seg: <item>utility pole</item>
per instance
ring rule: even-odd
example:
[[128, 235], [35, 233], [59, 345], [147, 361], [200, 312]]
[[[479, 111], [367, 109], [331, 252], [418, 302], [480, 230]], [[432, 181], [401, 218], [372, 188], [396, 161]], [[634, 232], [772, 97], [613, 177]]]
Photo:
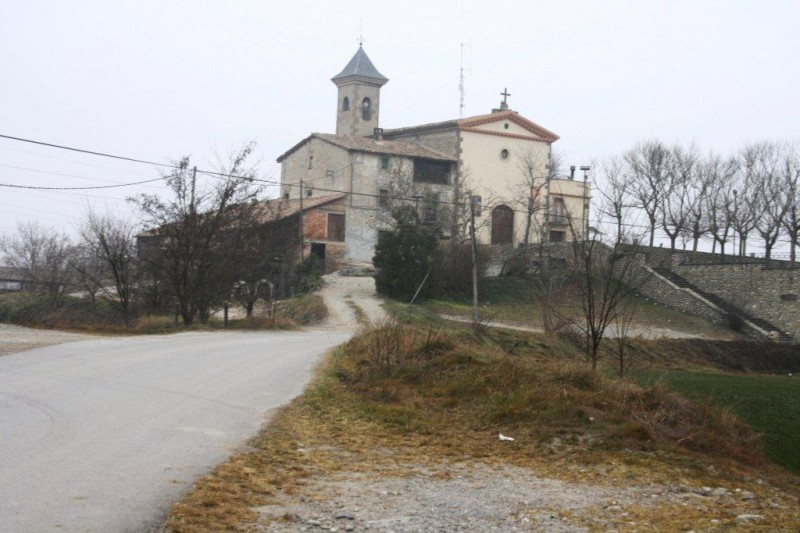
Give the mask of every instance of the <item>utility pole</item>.
[[303, 261], [305, 257], [304, 252], [304, 227], [303, 200], [304, 194], [303, 185], [303, 181], [304, 180], [300, 179], [299, 184], [299, 191], [300, 195], [299, 202], [299, 227], [301, 250], [301, 261]]
[[470, 194], [469, 197], [470, 221], [470, 234], [471, 246], [472, 268], [473, 303], [472, 312], [472, 321], [473, 327], [477, 327], [479, 323], [478, 304], [478, 262], [476, 236], [475, 225], [475, 208], [476, 198]]
[[584, 174], [583, 199], [583, 205], [582, 209], [583, 215], [583, 222], [582, 231], [584, 240], [589, 240], [589, 221], [588, 190], [588, 173], [591, 167], [585, 165], [580, 167]]
[[196, 185], [196, 180], [197, 166], [193, 167], [191, 182], [190, 210], [193, 218], [196, 213], [195, 199]]

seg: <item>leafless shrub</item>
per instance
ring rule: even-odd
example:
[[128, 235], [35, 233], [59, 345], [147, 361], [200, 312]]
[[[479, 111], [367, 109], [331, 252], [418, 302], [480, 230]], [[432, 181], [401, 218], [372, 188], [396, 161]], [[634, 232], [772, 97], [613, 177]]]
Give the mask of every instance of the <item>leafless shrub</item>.
[[[426, 328], [415, 328], [389, 319], [385, 319], [375, 324], [366, 325], [358, 336], [351, 343], [350, 347], [361, 352], [367, 365], [369, 374], [384, 377], [391, 377], [395, 375], [406, 366], [424, 361], [430, 358], [441, 338], [440, 330], [438, 325], [432, 325]], [[364, 343], [359, 346], [353, 346], [353, 343]]]

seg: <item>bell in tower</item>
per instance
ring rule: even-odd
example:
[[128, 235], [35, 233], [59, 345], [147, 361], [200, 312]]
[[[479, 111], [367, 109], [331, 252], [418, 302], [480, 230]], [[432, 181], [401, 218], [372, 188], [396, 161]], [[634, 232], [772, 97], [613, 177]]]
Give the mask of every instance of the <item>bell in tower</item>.
[[342, 72], [331, 79], [338, 89], [336, 134], [346, 136], [370, 136], [379, 125], [380, 93], [380, 88], [390, 80], [378, 72], [361, 46]]

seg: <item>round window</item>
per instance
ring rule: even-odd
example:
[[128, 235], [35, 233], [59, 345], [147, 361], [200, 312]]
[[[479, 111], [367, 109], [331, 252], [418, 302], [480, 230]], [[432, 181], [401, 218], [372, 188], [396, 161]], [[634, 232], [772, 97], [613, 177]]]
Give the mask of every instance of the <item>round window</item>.
[[508, 129], [509, 128], [509, 124], [507, 123], [505, 123], [504, 126], [505, 129]]
[[509, 151], [507, 149], [503, 149], [502, 151], [501, 149], [500, 155], [501, 159], [505, 160], [508, 159], [509, 155]]

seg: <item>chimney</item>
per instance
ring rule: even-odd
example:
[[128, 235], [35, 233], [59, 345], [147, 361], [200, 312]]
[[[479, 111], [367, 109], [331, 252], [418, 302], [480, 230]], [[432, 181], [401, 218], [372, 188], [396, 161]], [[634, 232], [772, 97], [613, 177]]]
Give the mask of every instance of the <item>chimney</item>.
[[378, 141], [382, 141], [383, 139], [383, 128], [376, 127], [373, 132], [373, 136], [374, 140]]
[[574, 180], [574, 176], [576, 168], [574, 165], [572, 166], [570, 166], [570, 180]]

